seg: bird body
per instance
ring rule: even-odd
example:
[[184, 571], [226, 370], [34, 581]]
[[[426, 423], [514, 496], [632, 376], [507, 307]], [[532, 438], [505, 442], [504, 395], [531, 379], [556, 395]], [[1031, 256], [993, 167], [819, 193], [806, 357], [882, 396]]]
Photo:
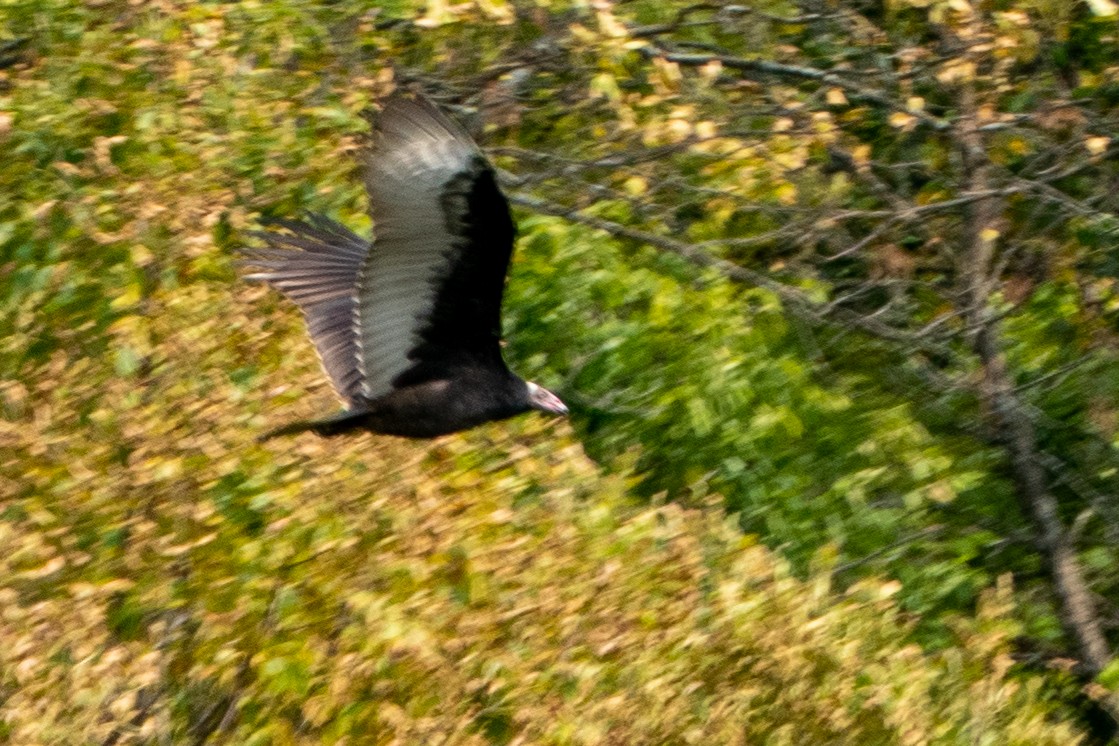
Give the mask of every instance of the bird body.
[[[487, 369], [452, 372], [448, 377], [396, 389], [381, 398], [366, 403], [362, 408], [346, 410], [334, 417], [321, 420], [292, 423], [266, 433], [261, 440], [308, 431], [324, 436], [333, 436], [356, 430], [366, 430], [382, 434], [413, 438], [432, 438], [477, 426], [486, 422], [510, 418], [535, 408], [527, 403], [527, 383], [510, 374], [514, 386], [518, 383], [526, 388], [526, 399], [498, 395], [506, 381], [488, 380], [495, 373]], [[494, 388], [480, 388], [489, 382]]]
[[247, 278], [267, 282], [297, 304], [303, 313], [322, 365], [346, 409], [334, 418], [282, 426], [264, 437], [311, 431], [326, 436], [359, 430], [416, 438], [435, 437], [536, 409], [560, 415], [568, 410], [554, 394], [511, 373], [500, 351], [500, 309], [505, 277], [513, 247], [515, 226], [493, 171], [470, 137], [424, 98], [390, 97], [379, 118], [373, 149], [367, 156], [365, 179], [376, 236], [372, 244], [330, 219], [312, 215], [307, 222], [280, 222], [287, 232], [257, 233], [269, 246], [246, 250], [246, 263], [259, 268]]

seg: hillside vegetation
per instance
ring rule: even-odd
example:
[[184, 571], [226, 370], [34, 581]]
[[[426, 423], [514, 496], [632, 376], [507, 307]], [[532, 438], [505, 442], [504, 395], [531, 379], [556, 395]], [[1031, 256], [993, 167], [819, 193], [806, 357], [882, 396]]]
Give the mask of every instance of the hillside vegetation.
[[[682, 3], [395, 3], [16, 0], [0, 5], [0, 504], [0, 742], [15, 744], [1074, 744], [1109, 737], [1108, 703], [1119, 673], [1093, 658], [1045, 551], [1036, 550], [1010, 456], [982, 425], [981, 363], [965, 357], [966, 314], [946, 310], [930, 248], [900, 270], [922, 288], [912, 299], [874, 287], [890, 312], [837, 300], [855, 281], [882, 280], [884, 258], [821, 271], [791, 249], [843, 237], [833, 221], [808, 238], [769, 235], [819, 209], [877, 210], [857, 178], [827, 164], [841, 122], [903, 161], [917, 148], [933, 162], [941, 155], [902, 133], [913, 123], [855, 111], [825, 122], [812, 94], [776, 85], [785, 101], [744, 114], [760, 86], [721, 78], [718, 64], [687, 80], [688, 63], [652, 58], [638, 48], [657, 25], [691, 34]], [[355, 156], [367, 127], [361, 113], [398, 85], [425, 87], [479, 132], [516, 200], [520, 237], [506, 297], [507, 354], [514, 369], [556, 390], [574, 409], [568, 422], [529, 416], [425, 443], [370, 436], [254, 441], [269, 427], [336, 408], [294, 307], [237, 277], [236, 251], [265, 220], [318, 210], [368, 232]], [[1111, 619], [1116, 547], [1108, 495], [1116, 384], [1109, 345], [1117, 306], [1102, 258], [1073, 256], [1077, 245], [1104, 246], [1114, 227], [1095, 216], [1048, 240], [1067, 252], [1031, 274], [1018, 302], [1000, 307], [1012, 367], [1030, 381], [1041, 447], [1063, 459], [1067, 481], [1054, 483], [1063, 522], [1078, 526], [1072, 560]], [[836, 37], [806, 34], [797, 8], [774, 3], [738, 42], [766, 55], [845, 55]], [[892, 33], [920, 39], [929, 4], [883, 21]], [[897, 337], [875, 325], [936, 322], [959, 337]], [[1066, 19], [1089, 52], [1100, 26]], [[1115, 69], [1092, 55], [1102, 91]], [[930, 361], [949, 386], [928, 390]]]

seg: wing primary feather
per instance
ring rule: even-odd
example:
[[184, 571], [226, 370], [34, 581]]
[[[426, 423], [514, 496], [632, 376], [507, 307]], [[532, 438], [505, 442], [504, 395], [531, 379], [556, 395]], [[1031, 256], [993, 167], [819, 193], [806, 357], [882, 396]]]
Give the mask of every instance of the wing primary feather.
[[351, 408], [359, 407], [362, 382], [358, 356], [357, 337], [353, 322], [358, 277], [370, 244], [334, 220], [318, 215], [310, 215], [305, 222], [278, 220], [271, 222], [288, 232], [269, 231], [250, 234], [265, 241], [266, 247], [245, 249], [238, 264], [259, 270], [246, 274], [247, 279], [266, 282], [295, 303], [304, 315], [311, 338], [322, 365], [339, 397]]

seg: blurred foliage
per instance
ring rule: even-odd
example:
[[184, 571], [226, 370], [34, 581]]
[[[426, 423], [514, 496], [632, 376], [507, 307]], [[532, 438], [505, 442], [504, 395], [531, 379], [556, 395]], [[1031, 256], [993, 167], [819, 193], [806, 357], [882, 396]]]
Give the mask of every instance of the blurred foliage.
[[[255, 445], [253, 437], [274, 424], [334, 407], [294, 309], [235, 278], [233, 253], [260, 220], [314, 209], [367, 229], [353, 155], [366, 128], [360, 113], [397, 82], [420, 82], [451, 103], [475, 95], [486, 145], [513, 180], [547, 175], [559, 159], [597, 159], [604, 143], [623, 151], [672, 146], [708, 127], [678, 101], [680, 69], [641, 60], [606, 3], [239, 2], [14, 0], [1, 5], [0, 81], [0, 542], [0, 739], [10, 743], [688, 743], [1077, 743], [1074, 708], [1053, 695], [1072, 688], [1064, 672], [1012, 672], [1011, 640], [1028, 633], [1051, 641], [1060, 635], [1050, 607], [1029, 588], [1038, 560], [1012, 540], [1013, 495], [993, 450], [945, 425], [972, 402], [912, 400], [906, 362], [889, 349], [860, 339], [852, 351], [790, 314], [770, 290], [747, 288], [644, 245], [525, 211], [507, 299], [508, 354], [516, 370], [556, 388], [574, 407], [571, 427], [529, 417], [424, 445], [370, 437]], [[805, 167], [820, 151], [770, 111], [731, 122], [756, 146], [699, 145], [667, 160], [682, 178], [740, 186], [760, 202], [793, 216], [797, 197], [842, 201], [854, 191]], [[1068, 281], [1039, 296], [1010, 323], [1022, 366], [1060, 367], [1076, 356], [1080, 309]], [[677, 184], [642, 165], [597, 168], [600, 215], [640, 224], [641, 204], [617, 195], [672, 197]], [[696, 241], [774, 231], [776, 219], [678, 197], [671, 228]], [[1116, 383], [1100, 364], [1036, 391], [1086, 418], [1087, 405], [1106, 413]], [[796, 26], [751, 22], [733, 43], [776, 52]], [[682, 5], [645, 0], [624, 4], [632, 24], [670, 23]], [[771, 246], [734, 248], [735, 260], [778, 266], [788, 257]], [[831, 278], [802, 274], [794, 282], [822, 297]], [[1075, 444], [1056, 429], [1052, 437], [1090, 462], [1094, 440]], [[821, 57], [838, 54], [836, 40], [818, 36], [805, 45]], [[700, 78], [693, 93], [721, 105], [720, 94]], [[1066, 41], [1106, 57], [1087, 32]], [[700, 26], [696, 42], [735, 35]], [[1093, 559], [1101, 576], [1113, 565], [1109, 549]], [[1007, 569], [1024, 578], [1025, 592], [1012, 590]], [[1106, 225], [1082, 230], [1106, 243]]]

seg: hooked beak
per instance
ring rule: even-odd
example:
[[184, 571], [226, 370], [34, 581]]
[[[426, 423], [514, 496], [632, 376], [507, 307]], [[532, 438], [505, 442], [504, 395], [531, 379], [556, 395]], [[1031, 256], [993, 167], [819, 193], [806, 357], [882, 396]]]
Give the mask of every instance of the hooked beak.
[[548, 390], [534, 383], [528, 382], [529, 398], [532, 408], [557, 415], [566, 416], [569, 410], [563, 402], [554, 394]]

